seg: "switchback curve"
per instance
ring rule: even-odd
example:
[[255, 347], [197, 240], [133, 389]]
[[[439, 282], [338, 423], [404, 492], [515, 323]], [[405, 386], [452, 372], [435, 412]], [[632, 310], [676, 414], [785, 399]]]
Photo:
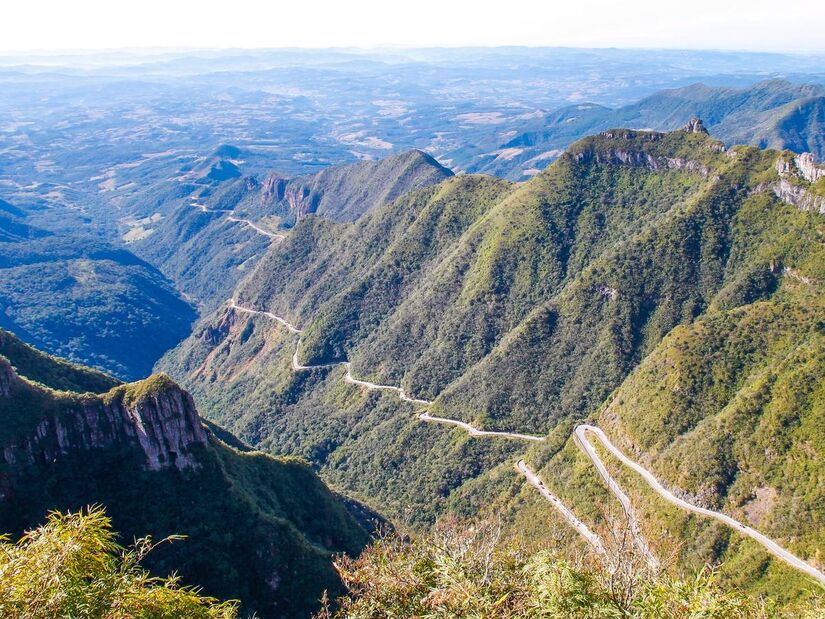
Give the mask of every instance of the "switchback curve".
[[250, 220], [234, 217], [234, 210], [226, 209], [210, 209], [193, 197], [190, 201], [191, 206], [198, 208], [201, 212], [210, 213], [229, 214], [227, 221], [241, 223], [251, 228], [255, 231], [274, 240], [282, 241], [286, 238], [285, 235], [269, 231], [259, 226]]
[[[651, 568], [658, 569], [658, 562], [643, 536], [630, 499], [611, 475], [587, 435], [593, 434], [610, 453], [624, 465], [637, 472], [656, 493], [670, 503], [686, 511], [717, 520], [759, 543], [772, 555], [825, 585], [825, 574], [783, 548], [767, 536], [723, 513], [694, 505], [672, 493], [649, 471], [619, 450], [599, 427], [588, 424], [579, 424], [574, 431], [574, 441], [593, 464], [611, 492], [621, 504], [626, 515], [635, 543]], [[520, 459], [516, 465], [517, 469], [588, 543], [598, 555], [610, 565], [606, 550], [601, 538], [580, 521], [558, 497], [549, 491], [537, 475]], [[351, 362], [345, 361], [307, 366], [299, 362], [299, 338], [292, 359], [293, 371], [305, 371], [342, 366], [346, 369], [344, 381], [371, 390], [382, 390], [396, 392], [401, 400], [423, 406], [432, 405], [432, 401], [413, 398], [407, 395], [401, 387], [379, 384], [354, 378], [351, 372]], [[451, 425], [464, 429], [473, 437], [495, 437], [541, 443], [546, 437], [502, 431], [484, 431], [464, 421], [434, 416], [422, 410], [417, 416], [421, 421]], [[230, 308], [250, 314], [265, 316], [283, 325], [293, 334], [302, 335], [302, 330], [275, 314], [240, 306], [233, 298], [229, 300]]]

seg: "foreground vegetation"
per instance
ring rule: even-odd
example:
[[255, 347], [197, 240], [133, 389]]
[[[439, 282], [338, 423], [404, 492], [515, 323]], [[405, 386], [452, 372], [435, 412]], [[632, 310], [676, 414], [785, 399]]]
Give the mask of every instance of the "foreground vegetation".
[[688, 579], [674, 579], [665, 575], [644, 573], [629, 559], [612, 571], [563, 558], [549, 547], [534, 553], [524, 553], [518, 546], [499, 543], [500, 527], [489, 522], [473, 527], [462, 526], [456, 520], [441, 521], [429, 537], [410, 541], [396, 535], [386, 536], [372, 546], [358, 559], [343, 558], [337, 562], [337, 568], [348, 588], [348, 594], [338, 600], [338, 610], [325, 609], [316, 619], [444, 618], [461, 617], [600, 619], [817, 619], [825, 616], [825, 611], [817, 601], [803, 609], [779, 609], [769, 602], [719, 585], [714, 568], [706, 567]]
[[[202, 596], [198, 590], [180, 586], [178, 577], [158, 578], [152, 576], [139, 564], [156, 545], [150, 538], [138, 539], [131, 548], [125, 548], [116, 543], [116, 534], [102, 508], [91, 508], [83, 512], [63, 514], [52, 512], [45, 525], [29, 532], [16, 543], [0, 536], [0, 618], [50, 619], [61, 617], [76, 619], [168, 619], [184, 617], [194, 619], [232, 619], [237, 617], [237, 604]], [[172, 537], [163, 542], [174, 542]]]
[[[44, 515], [54, 510], [76, 512], [91, 504], [103, 504], [115, 528], [127, 541], [147, 534], [157, 540], [180, 534], [186, 539], [159, 547], [141, 562], [154, 575], [178, 574], [183, 584], [200, 587], [211, 597], [240, 600], [240, 611], [268, 617], [305, 618], [319, 607], [318, 601], [324, 589], [337, 594], [342, 588], [331, 562], [334, 553], [358, 553], [370, 537], [353, 512], [366, 521], [372, 516], [325, 486], [307, 464], [295, 458], [277, 458], [250, 450], [228, 433], [212, 425], [200, 441], [176, 442], [174, 432], [189, 436], [200, 423], [184, 391], [162, 374], [137, 383], [119, 385], [110, 377], [39, 352], [0, 329], [0, 532], [16, 537], [43, 523]], [[137, 418], [150, 429], [146, 445], [177, 445], [174, 458], [158, 458], [156, 471], [147, 467], [148, 457], [128, 420]], [[176, 615], [109, 614], [104, 617], [199, 616], [183, 613]], [[18, 567], [0, 568], [3, 578], [10, 578]], [[98, 616], [55, 612], [48, 617]], [[0, 619], [30, 615], [0, 612]], [[66, 550], [72, 550], [74, 543], [66, 537]]]

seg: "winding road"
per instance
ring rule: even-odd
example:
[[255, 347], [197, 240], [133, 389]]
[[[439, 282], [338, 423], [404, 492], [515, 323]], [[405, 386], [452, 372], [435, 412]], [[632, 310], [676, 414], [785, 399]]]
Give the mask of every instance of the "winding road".
[[502, 431], [487, 431], [479, 429], [466, 422], [440, 417], [430, 415], [426, 412], [421, 412], [418, 417], [421, 421], [445, 424], [451, 425], [465, 429], [472, 437], [495, 437], [529, 441], [542, 442], [546, 438], [538, 436]]
[[622, 505], [631, 534], [639, 551], [646, 561], [651, 570], [658, 571], [660, 564], [652, 552], [643, 534], [631, 502], [620, 486], [611, 475], [591, 443], [587, 439], [586, 432], [595, 426], [580, 425], [575, 428], [573, 436], [578, 447], [587, 455], [610, 490]]
[[588, 433], [594, 435], [612, 455], [641, 476], [645, 481], [656, 493], [667, 501], [686, 511], [712, 518], [725, 524], [742, 534], [749, 537], [760, 544], [770, 553], [795, 568], [825, 584], [825, 575], [805, 561], [787, 551], [771, 539], [748, 526], [723, 513], [694, 505], [678, 497], [662, 485], [652, 473], [628, 457], [615, 446], [601, 429], [592, 425], [584, 424], [579, 426], [574, 430], [580, 446], [587, 446], [585, 452], [598, 468], [606, 470], [598, 455], [587, 438]]
[[241, 223], [251, 228], [260, 234], [264, 235], [274, 240], [283, 241], [286, 237], [282, 234], [272, 232], [259, 226], [250, 220], [234, 217], [234, 210], [226, 209], [210, 209], [193, 197], [190, 200], [192, 206], [205, 213], [231, 214], [227, 217], [227, 221]]
[[[659, 563], [649, 547], [643, 535], [630, 499], [611, 475], [589, 438], [591, 434], [614, 456], [624, 465], [637, 472], [657, 494], [670, 503], [688, 512], [714, 519], [749, 537], [764, 547], [769, 553], [825, 585], [825, 574], [783, 548], [767, 536], [723, 513], [694, 505], [672, 493], [648, 470], [627, 456], [613, 444], [604, 432], [596, 426], [582, 423], [575, 428], [573, 437], [576, 444], [591, 461], [611, 492], [623, 507], [635, 544], [652, 569], [658, 569]], [[555, 495], [549, 491], [539, 477], [520, 459], [516, 465], [517, 469], [562, 516], [610, 567], [610, 559], [601, 538], [576, 517], [574, 513]], [[342, 366], [346, 369], [344, 381], [371, 390], [381, 390], [395, 392], [400, 400], [422, 406], [430, 406], [433, 401], [409, 397], [401, 387], [374, 383], [357, 379], [351, 373], [351, 362], [343, 361], [309, 366], [301, 364], [299, 360], [300, 337], [292, 358], [292, 370], [305, 371]], [[418, 419], [425, 422], [450, 425], [466, 430], [472, 438], [494, 437], [533, 442], [542, 442], [546, 437], [503, 431], [485, 431], [463, 421], [430, 415], [426, 410], [418, 413]], [[249, 314], [264, 316], [281, 324], [293, 334], [301, 336], [302, 330], [275, 314], [240, 306], [233, 298], [229, 300], [229, 308]]]
[[[244, 307], [237, 304], [234, 298], [228, 299], [230, 308], [246, 314], [265, 316], [285, 326], [291, 333], [300, 335], [303, 331], [282, 318], [270, 312], [256, 310]], [[293, 369], [308, 369], [310, 368], [296, 367], [294, 362], [293, 365]]]
[[589, 543], [596, 553], [603, 559], [607, 559], [607, 553], [600, 537], [594, 533], [582, 522], [578, 519], [572, 511], [563, 504], [561, 500], [549, 491], [538, 476], [528, 467], [523, 459], [520, 459], [516, 465], [517, 470], [527, 479], [530, 484], [537, 488], [540, 493], [544, 497], [579, 534], [583, 538]]

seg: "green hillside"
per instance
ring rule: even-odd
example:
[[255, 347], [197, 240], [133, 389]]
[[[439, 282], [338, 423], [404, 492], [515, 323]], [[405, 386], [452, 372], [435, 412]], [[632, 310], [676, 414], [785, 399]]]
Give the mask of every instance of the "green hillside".
[[318, 604], [324, 589], [334, 595], [341, 585], [330, 561], [334, 552], [358, 553], [369, 537], [347, 508], [347, 501], [330, 491], [303, 461], [235, 449], [201, 426], [190, 397], [166, 376], [158, 375], [138, 383], [118, 385], [101, 374], [41, 354], [2, 332], [0, 366], [0, 530], [15, 537], [44, 521], [48, 510], [75, 511], [89, 505], [103, 505], [124, 542], [149, 534], [158, 541], [169, 535], [182, 535], [186, 538], [157, 548], [143, 562], [153, 573], [165, 576], [177, 572], [185, 584], [200, 586], [207, 595], [241, 601], [245, 612], [255, 611], [266, 617], [306, 617]]
[[260, 178], [253, 176], [198, 179], [183, 186], [177, 179], [162, 183], [145, 193], [158, 196], [149, 202], [155, 205], [149, 210], [143, 199], [134, 205], [146, 222], [146, 235], [132, 241], [130, 247], [161, 270], [207, 310], [211, 310], [228, 297], [237, 284], [252, 270], [269, 245], [277, 240], [261, 232], [291, 227], [300, 218], [312, 213], [334, 221], [350, 221], [371, 210], [394, 200], [408, 191], [436, 184], [453, 174], [427, 154], [415, 150], [378, 160], [331, 167], [315, 174], [291, 178], [272, 172]]
[[147, 375], [158, 358], [187, 335], [195, 316], [194, 310], [171, 286], [159, 271], [129, 251], [95, 239], [65, 234], [39, 232], [21, 220], [17, 227], [4, 229], [15, 232], [14, 237], [0, 238], [0, 304], [5, 309], [0, 314], [0, 325], [48, 352], [96, 367], [125, 379], [134, 379]]
[[[728, 150], [696, 124], [667, 134], [614, 129], [578, 142], [542, 174], [522, 185], [467, 174], [406, 196], [347, 225], [306, 217], [281, 245], [272, 249], [234, 295], [241, 306], [270, 311], [303, 328], [298, 358], [306, 365], [348, 359], [357, 378], [403, 387], [409, 395], [436, 400], [430, 412], [490, 429], [549, 434], [548, 443], [530, 452], [542, 475], [582, 516], [599, 520], [600, 505], [612, 502], [569, 438], [574, 423], [597, 414], [619, 389], [642, 399], [626, 415], [635, 432], [667, 424], [668, 434], [628, 436], [612, 416], [597, 420], [627, 444], [670, 484], [730, 510], [742, 506], [759, 487], [760, 496], [781, 492], [784, 498], [743, 516], [817, 565], [823, 513], [813, 480], [821, 479], [823, 461], [809, 430], [790, 432], [771, 417], [793, 413], [807, 429], [821, 426], [820, 397], [801, 388], [821, 354], [820, 327], [823, 223], [818, 187], [807, 181], [790, 154], [742, 146]], [[342, 367], [294, 373], [289, 364], [298, 338], [266, 317], [223, 307], [199, 324], [192, 336], [159, 364], [190, 388], [206, 413], [261, 449], [310, 457], [327, 480], [375, 502], [395, 517], [422, 527], [446, 511], [468, 516], [497, 506], [514, 521], [526, 519], [532, 532], [557, 520], [549, 506], [511, 468], [525, 446], [514, 441], [469, 438], [465, 433], [418, 422], [415, 405], [344, 383]], [[751, 557], [742, 582], [774, 592], [790, 571], [755, 547], [743, 546], [716, 524], [705, 528], [706, 536], [692, 540], [694, 522], [650, 498], [650, 523], [669, 521], [669, 533], [686, 542], [682, 568], [721, 558]], [[746, 467], [745, 454], [731, 458], [731, 439], [717, 415], [746, 384], [776, 362], [776, 382], [800, 393], [792, 401], [778, 393], [754, 401], [748, 428], [758, 426], [779, 453], [793, 454], [793, 475], [779, 464]], [[694, 380], [687, 389], [674, 362], [657, 365], [659, 383], [633, 382], [681, 333], [704, 330], [713, 335], [692, 353]], [[690, 451], [704, 459], [693, 477], [673, 464], [684, 456], [683, 443], [700, 425], [707, 436]], [[679, 382], [682, 405], [669, 410], [659, 394], [661, 382]], [[781, 524], [786, 500], [799, 512], [794, 531]], [[784, 596], [800, 595], [806, 583], [792, 578]], [[784, 370], [779, 361], [792, 352], [800, 361]], [[736, 327], [742, 314], [753, 315], [752, 322]], [[739, 470], [747, 468], [749, 477], [735, 484]]]
[[47, 387], [55, 390], [64, 391], [103, 393], [120, 384], [118, 380], [97, 370], [69, 362], [61, 358], [46, 354], [23, 342], [13, 334], [4, 330], [0, 330], [0, 354], [12, 363], [15, 372]]

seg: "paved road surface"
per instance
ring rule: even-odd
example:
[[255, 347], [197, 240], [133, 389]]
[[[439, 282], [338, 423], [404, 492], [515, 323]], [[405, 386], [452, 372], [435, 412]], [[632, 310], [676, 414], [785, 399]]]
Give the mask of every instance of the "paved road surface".
[[426, 412], [419, 413], [419, 419], [426, 422], [432, 422], [453, 425], [467, 430], [470, 435], [476, 437], [497, 437], [529, 441], [542, 442], [546, 438], [538, 436], [502, 431], [487, 431], [479, 429], [466, 422], [441, 417], [433, 416]]
[[669, 502], [687, 511], [718, 520], [759, 543], [769, 552], [792, 566], [821, 582], [825, 584], [825, 575], [806, 562], [787, 551], [765, 535], [723, 513], [696, 506], [676, 496], [661, 484], [652, 473], [628, 457], [617, 448], [600, 428], [592, 425], [583, 424], [576, 428], [575, 433], [581, 445], [586, 445], [591, 448], [585, 451], [597, 467], [604, 466], [587, 437], [588, 433], [593, 435], [618, 459], [625, 465], [637, 472], [655, 492]]
[[287, 328], [292, 334], [301, 334], [303, 331], [296, 327], [285, 320], [277, 316], [270, 312], [260, 311], [244, 307], [237, 304], [234, 298], [230, 298], [229, 301], [230, 308], [245, 313], [264, 316], [278, 322]]
[[607, 555], [601, 539], [598, 535], [592, 532], [584, 523], [577, 519], [573, 512], [564, 505], [561, 500], [549, 491], [538, 476], [528, 467], [522, 458], [517, 463], [516, 467], [526, 478], [530, 484], [537, 488], [542, 495], [562, 516], [591, 546], [598, 555], [604, 559]]
[[201, 211], [207, 213], [212, 213], [231, 214], [227, 219], [229, 221], [245, 224], [257, 232], [270, 238], [282, 241], [286, 238], [283, 234], [274, 233], [259, 226], [248, 219], [238, 218], [233, 215], [234, 211], [229, 209], [209, 209], [203, 203], [198, 202], [196, 198], [190, 198], [191, 202], [191, 206], [198, 208]]
[[652, 552], [643, 534], [631, 502], [629, 498], [611, 475], [591, 443], [587, 440], [585, 432], [579, 431], [586, 426], [578, 426], [574, 432], [574, 440], [579, 448], [588, 456], [602, 478], [606, 483], [609, 489], [619, 501], [624, 511], [629, 528], [635, 544], [651, 569], [656, 572], [660, 566], [658, 561]]

